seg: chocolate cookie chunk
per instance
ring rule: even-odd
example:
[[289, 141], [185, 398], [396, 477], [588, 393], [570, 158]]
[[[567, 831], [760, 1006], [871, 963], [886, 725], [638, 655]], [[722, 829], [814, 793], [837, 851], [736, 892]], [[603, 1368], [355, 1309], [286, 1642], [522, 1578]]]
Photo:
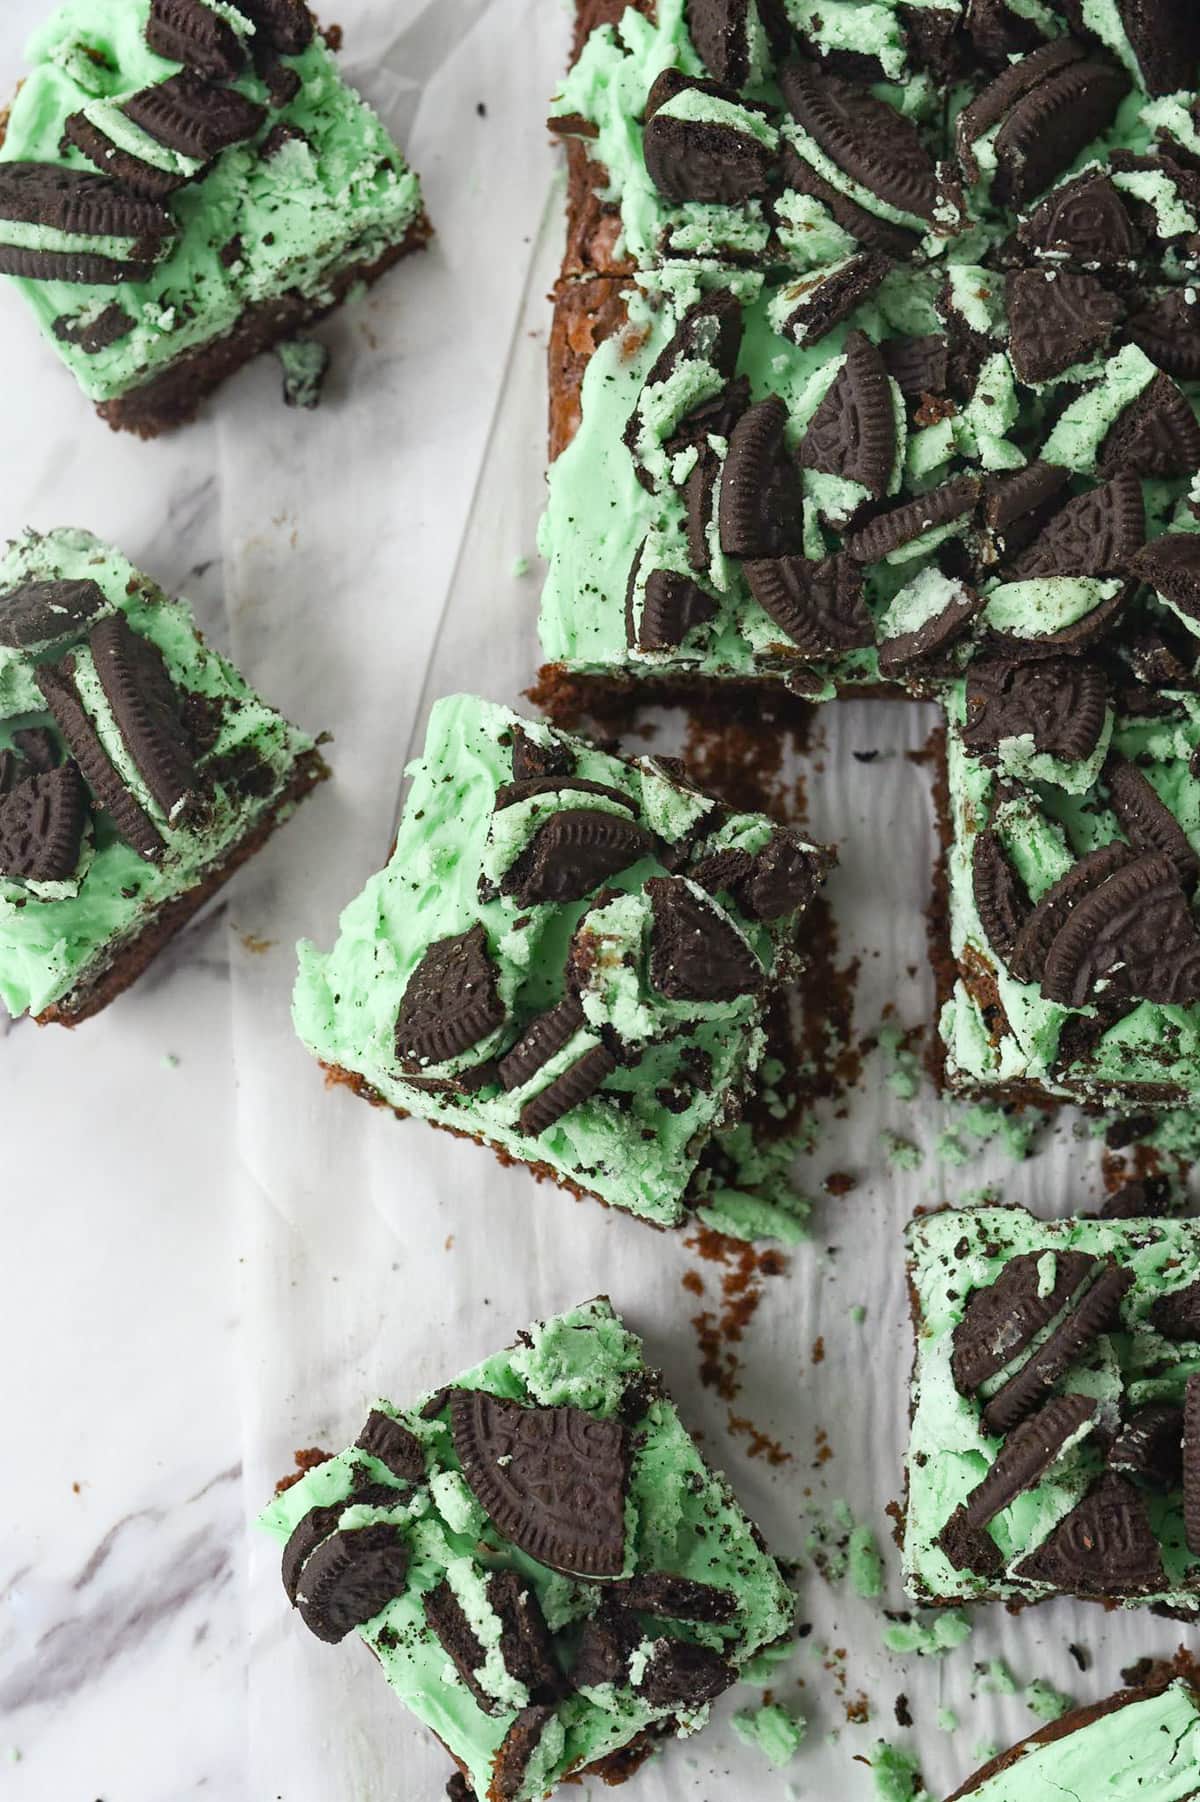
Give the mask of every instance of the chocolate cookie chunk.
[[1168, 856], [1183, 887], [1190, 893], [1200, 878], [1200, 861], [1176, 818], [1141, 771], [1126, 759], [1115, 755], [1107, 763], [1105, 774], [1110, 804], [1127, 838], [1139, 851], [1160, 851]]
[[1168, 292], [1141, 309], [1127, 323], [1126, 334], [1161, 371], [1179, 380], [1192, 381], [1200, 380], [1200, 306], [1192, 290], [1181, 289]]
[[1200, 533], [1166, 533], [1147, 544], [1133, 560], [1132, 571], [1188, 618], [1200, 622]]
[[1187, 1380], [1183, 1413], [1183, 1506], [1186, 1544], [1193, 1555], [1200, 1555], [1200, 1374], [1193, 1373]]
[[887, 676], [898, 676], [936, 662], [958, 642], [986, 606], [987, 596], [962, 582], [948, 582], [943, 605], [914, 630], [886, 634], [881, 630], [879, 638], [879, 661], [881, 672]]
[[1048, 950], [1041, 986], [1046, 998], [1077, 1008], [1087, 1005], [1100, 985], [1113, 994], [1163, 1005], [1191, 1006], [1200, 1001], [1200, 935], [1189, 903], [1169, 856], [1157, 852], [1127, 864], [1079, 902]]
[[[1152, 96], [1167, 95], [1190, 83], [1189, 75], [1194, 78], [1197, 59], [1200, 55], [1200, 23], [1191, 9], [1178, 6], [1174, 0], [1116, 0], [1116, 8], [1127, 39], [1135, 55], [1146, 91]], [[1065, 0], [1070, 15], [1080, 15], [1071, 28], [1079, 29], [1088, 23], [1088, 15], [1080, 0]]]
[[1066, 1317], [985, 1405], [982, 1416], [984, 1427], [990, 1434], [1007, 1433], [1041, 1404], [1046, 1396], [1086, 1352], [1096, 1337], [1118, 1325], [1120, 1303], [1134, 1281], [1134, 1271], [1120, 1266], [1110, 1266], [1102, 1270], [1080, 1298], [1070, 1304]]
[[1041, 982], [1051, 946], [1077, 906], [1112, 876], [1136, 860], [1136, 855], [1126, 844], [1115, 842], [1096, 849], [1079, 859], [1040, 899], [1021, 930], [1009, 961], [1011, 971], [1020, 981], [1034, 983]]
[[1006, 569], [1006, 580], [1022, 581], [1040, 577], [1125, 575], [1130, 571], [1145, 540], [1145, 511], [1141, 483], [1131, 471], [1121, 470], [1107, 482], [1067, 502], [1053, 516], [1037, 539]]
[[780, 72], [780, 85], [792, 117], [844, 173], [888, 207], [932, 223], [936, 216], [939, 194], [936, 168], [912, 123], [869, 91], [813, 65], [795, 59]]
[[406, 1483], [415, 1484], [422, 1482], [425, 1475], [425, 1456], [420, 1441], [403, 1423], [378, 1409], [372, 1409], [355, 1443], [357, 1447], [383, 1463], [392, 1474]]
[[120, 305], [114, 302], [94, 315], [90, 310], [80, 314], [63, 314], [53, 321], [52, 329], [57, 340], [74, 346], [88, 355], [96, 355], [123, 339], [133, 330], [134, 322]]
[[966, 1524], [981, 1529], [1025, 1492], [1037, 1486], [1062, 1455], [1066, 1447], [1097, 1416], [1099, 1405], [1095, 1399], [1074, 1393], [1048, 1400], [1037, 1412], [1009, 1433], [983, 1481], [970, 1493], [963, 1507]]
[[1009, 275], [1006, 286], [1006, 306], [1010, 329], [1010, 358], [1020, 381], [1035, 385], [1047, 381], [1105, 348], [1125, 313], [1121, 301], [1089, 273], [1062, 268], [1049, 271], [1024, 269]]
[[648, 1572], [633, 1578], [618, 1588], [623, 1606], [655, 1617], [694, 1622], [722, 1623], [735, 1618], [738, 1606], [737, 1599], [731, 1591], [686, 1577], [662, 1572]]
[[893, 266], [890, 259], [874, 251], [864, 251], [827, 267], [805, 275], [790, 283], [783, 292], [790, 308], [779, 328], [783, 335], [802, 345], [816, 343], [847, 318], [879, 288]]
[[186, 69], [165, 81], [142, 89], [123, 103], [121, 110], [156, 141], [182, 155], [207, 163], [228, 147], [252, 137], [266, 120], [266, 110], [234, 89], [216, 86]]
[[387, 1604], [405, 1591], [409, 1564], [409, 1549], [400, 1529], [385, 1522], [358, 1528], [336, 1531], [324, 1538], [302, 1567], [297, 1586], [297, 1605], [304, 1623], [316, 1637], [327, 1643], [339, 1643], [349, 1632], [374, 1618]]
[[506, 1705], [487, 1691], [477, 1674], [486, 1664], [486, 1651], [449, 1582], [444, 1580], [423, 1595], [422, 1605], [426, 1627], [442, 1648], [477, 1705], [485, 1714], [494, 1715], [504, 1711]]
[[803, 543], [803, 500], [799, 473], [786, 440], [788, 413], [783, 399], [774, 395], [752, 407], [740, 419], [731, 438], [721, 484], [719, 507], [720, 547], [729, 555], [747, 558], [773, 558], [799, 553]]
[[528, 1407], [478, 1391], [456, 1390], [450, 1399], [453, 1440], [465, 1480], [500, 1534], [539, 1562], [569, 1574], [597, 1578], [621, 1576], [625, 1560], [625, 1501], [630, 1457], [627, 1430], [614, 1420], [597, 1420], [583, 1410], [570, 1407]]
[[1127, 75], [1115, 65], [1086, 59], [1070, 61], [1039, 82], [1010, 109], [994, 140], [996, 167], [991, 189], [999, 203], [1019, 207], [1045, 190], [1057, 176], [1070, 167], [1082, 149], [1110, 125], [1130, 85]]
[[650, 979], [653, 987], [668, 999], [723, 1003], [757, 991], [765, 974], [754, 951], [728, 917], [683, 877], [651, 878], [646, 885], [653, 912], [650, 958]]
[[973, 512], [981, 491], [980, 479], [971, 473], [956, 477], [918, 497], [879, 513], [864, 524], [847, 533], [844, 546], [851, 556], [861, 564], [872, 564], [937, 528], [967, 517]]
[[50, 882], [69, 880], [76, 870], [88, 813], [86, 793], [76, 765], [72, 761], [46, 772], [33, 774], [19, 781], [0, 798], [0, 878]]
[[1038, 1253], [1024, 1253], [1008, 1259], [993, 1284], [974, 1292], [954, 1333], [951, 1369], [956, 1386], [962, 1395], [972, 1395], [999, 1373], [1063, 1311], [1093, 1270], [1093, 1260], [1084, 1253], [1068, 1252], [1056, 1255], [1053, 1281], [1044, 1294]]
[[585, 1015], [577, 995], [570, 994], [557, 1004], [533, 1019], [512, 1048], [499, 1062], [498, 1073], [503, 1087], [508, 1092], [524, 1086], [569, 1043], [571, 1039], [585, 1024]]
[[1099, 170], [1076, 177], [1054, 190], [1018, 224], [1017, 239], [1024, 248], [1049, 259], [1079, 263], [1089, 268], [1114, 269], [1130, 266], [1141, 255], [1143, 239], [1110, 176]]
[[617, 1067], [616, 1059], [606, 1044], [592, 1047], [522, 1107], [518, 1119], [519, 1130], [528, 1137], [537, 1137], [564, 1116], [596, 1093]]
[[304, 1565], [315, 1550], [335, 1529], [342, 1513], [351, 1505], [351, 1498], [347, 1497], [326, 1506], [313, 1508], [297, 1523], [284, 1547], [281, 1564], [282, 1581], [290, 1602], [296, 1604], [298, 1586]]
[[551, 732], [547, 743], [538, 742], [519, 726], [514, 726], [512, 733], [512, 769], [514, 782], [552, 776], [557, 777], [570, 774], [575, 767], [575, 757], [569, 746], [562, 742]]
[[239, 73], [245, 60], [241, 43], [232, 25], [222, 13], [199, 0], [152, 0], [145, 32], [147, 44], [158, 55], [185, 65], [211, 80], [222, 82], [230, 80]]
[[696, 203], [738, 206], [766, 191], [771, 182], [774, 155], [748, 127], [742, 131], [733, 123], [686, 119], [660, 109], [647, 118], [642, 140], [647, 173], [661, 195], [677, 204]]
[[74, 659], [69, 658], [59, 665], [42, 665], [34, 675], [48, 707], [97, 803], [110, 814], [119, 834], [138, 854], [150, 861], [157, 861], [166, 849], [157, 827], [125, 783], [110, 759], [81, 700], [74, 681]]
[[1167, 1491], [1178, 1488], [1182, 1473], [1182, 1450], [1183, 1416], [1181, 1409], [1167, 1404], [1150, 1404], [1140, 1409], [1123, 1425], [1108, 1452], [1106, 1462], [1110, 1469], [1148, 1481]]
[[123, 743], [155, 802], [173, 824], [196, 791], [199, 781], [182, 715], [181, 700], [157, 645], [132, 630], [124, 614], [116, 611], [98, 622], [88, 636], [94, 667]]
[[698, 1709], [713, 1701], [737, 1680], [737, 1671], [710, 1648], [679, 1639], [664, 1639], [656, 1641], [636, 1689], [650, 1707]]
[[1001, 69], [1006, 68], [1011, 60], [1037, 48], [1044, 40], [1037, 24], [1012, 9], [1005, 0], [967, 0], [964, 20], [965, 28], [975, 52], [986, 66]]
[[709, 572], [712, 564], [712, 549], [711, 534], [716, 530], [716, 490], [721, 471], [721, 459], [710, 449], [699, 450], [698, 458], [685, 486], [687, 554], [689, 567], [701, 574]]
[[599, 809], [569, 808], [553, 814], [535, 833], [533, 839], [502, 878], [501, 892], [513, 895], [522, 906], [560, 903], [583, 899], [607, 879], [652, 854], [655, 842], [652, 835], [632, 820]]
[[869, 211], [832, 184], [790, 145], [784, 143], [781, 159], [782, 178], [785, 189], [819, 201], [837, 225], [865, 249], [879, 253], [888, 259], [902, 262], [916, 255], [920, 248], [920, 238], [916, 233]]
[[497, 990], [497, 975], [484, 926], [479, 922], [462, 933], [432, 943], [409, 978], [399, 1010], [395, 1033], [395, 1050], [402, 1067], [413, 1070], [439, 1065], [473, 1047], [503, 1024], [506, 1010]]
[[0, 595], [0, 649], [44, 650], [82, 634], [96, 614], [109, 605], [104, 592], [94, 581], [60, 579], [29, 582]]
[[[146, 280], [176, 230], [172, 217], [160, 205], [101, 175], [60, 166], [24, 161], [0, 163], [0, 273], [36, 280], [56, 280], [96, 285]], [[42, 226], [51, 234], [57, 232], [97, 240], [97, 250], [23, 247], [3, 244], [3, 221]], [[128, 251], [117, 256], [105, 240], [128, 244]]]
[[1093, 754], [1103, 735], [1108, 709], [1108, 683], [1102, 668], [1083, 659], [1057, 657], [1027, 662], [996, 658], [975, 662], [967, 675], [966, 718], [961, 734], [964, 745], [974, 753], [995, 751], [1003, 739], [1030, 736], [1037, 752], [1068, 762], [1082, 762]]
[[487, 1580], [488, 1601], [501, 1622], [500, 1654], [507, 1674], [525, 1687], [534, 1702], [549, 1703], [562, 1693], [564, 1687], [561, 1672], [554, 1651], [553, 1639], [533, 1588], [515, 1569], [492, 1571]]
[[862, 568], [846, 556], [830, 556], [816, 563], [800, 555], [771, 559], [750, 559], [743, 568], [754, 598], [806, 659], [818, 659], [871, 645], [875, 640], [875, 625], [864, 598]]
[[1125, 1478], [1110, 1472], [1100, 1478], [1084, 1498], [1053, 1530], [1044, 1542], [1016, 1566], [1015, 1575], [1023, 1580], [1047, 1584], [1065, 1593], [1102, 1599], [1160, 1590], [1165, 1580], [1158, 1547], [1141, 1494]]
[[800, 452], [801, 465], [859, 483], [877, 500], [885, 493], [891, 476], [896, 453], [896, 420], [887, 368], [877, 347], [859, 330], [848, 335], [843, 364], [808, 424]]
[[990, 828], [977, 835], [972, 850], [972, 876], [975, 905], [988, 942], [1002, 960], [1009, 959], [1031, 909], [1029, 897], [1021, 878], [1004, 851], [999, 835]]
[[[678, 572], [655, 568], [647, 577], [644, 585], [641, 615], [635, 626], [632, 618], [627, 618], [627, 640], [631, 647], [650, 652], [679, 648], [693, 628], [708, 623], [718, 612], [716, 601], [695, 583]], [[631, 584], [636, 574], [631, 571]]]
[[749, 871], [740, 885], [739, 899], [746, 912], [755, 919], [773, 920], [807, 906], [832, 866], [832, 858], [828, 853], [802, 844], [785, 832], [777, 832], [752, 860]]
[[1200, 1282], [1195, 1282], [1185, 1287], [1171, 1292], [1157, 1299], [1151, 1308], [1150, 1321], [1156, 1331], [1172, 1341], [1194, 1341], [1200, 1344]]
[[1086, 56], [1082, 46], [1068, 37], [1059, 37], [1034, 49], [1006, 67], [959, 115], [956, 130], [959, 161], [969, 182], [977, 182], [981, 170], [974, 154], [974, 144], [1000, 123], [1043, 83]]
[[949, 384], [949, 343], [943, 332], [918, 337], [902, 336], [887, 339], [879, 348], [888, 374], [900, 389], [906, 400], [917, 403], [929, 396], [937, 397], [946, 395]]
[[686, 19], [692, 42], [709, 72], [720, 81], [737, 88], [747, 84], [751, 68], [751, 45], [759, 30], [764, 29], [777, 50], [787, 43], [788, 27], [775, 0], [711, 0], [686, 0]]
[[258, 35], [264, 36], [278, 53], [288, 56], [300, 55], [312, 40], [315, 28], [313, 15], [303, 0], [243, 0], [239, 0], [239, 9], [255, 23]]
[[1124, 411], [1107, 434], [1096, 462], [1099, 474], [1108, 478], [1123, 469], [1144, 477], [1169, 477], [1190, 474], [1200, 467], [1200, 424], [1186, 395], [1166, 374], [1159, 374]]
[[1051, 510], [1071, 477], [1068, 469], [1038, 460], [1022, 469], [988, 477], [984, 483], [983, 520], [992, 539], [993, 555], [998, 560], [1007, 555], [1017, 555], [1038, 536]]
[[548, 1724], [555, 1718], [554, 1706], [533, 1704], [523, 1710], [514, 1721], [495, 1757], [491, 1784], [488, 1793], [488, 1802], [512, 1802], [523, 1786], [526, 1774]]

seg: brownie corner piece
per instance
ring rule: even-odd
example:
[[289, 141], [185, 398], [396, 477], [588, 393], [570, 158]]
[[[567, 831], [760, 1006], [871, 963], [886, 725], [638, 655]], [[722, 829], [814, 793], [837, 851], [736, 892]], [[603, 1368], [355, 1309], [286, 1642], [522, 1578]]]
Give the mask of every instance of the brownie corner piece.
[[282, 1548], [283, 1587], [305, 1626], [321, 1641], [338, 1642], [356, 1629], [411, 1712], [442, 1741], [481, 1802], [531, 1802], [576, 1773], [610, 1774], [619, 1755], [649, 1748], [666, 1733], [695, 1731], [752, 1655], [792, 1632], [794, 1603], [779, 1568], [725, 1483], [707, 1466], [637, 1340], [602, 1297], [532, 1327], [511, 1347], [406, 1410], [383, 1400], [372, 1409], [354, 1445], [275, 1496], [259, 1523]]
[[0, 558], [0, 997], [11, 1015], [72, 1026], [93, 1015], [135, 980], [165, 944], [328, 772], [315, 741], [268, 706], [230, 663], [202, 644], [187, 604], [169, 599], [118, 552], [82, 530], [27, 533]]
[[303, 0], [248, 0], [240, 7], [207, 0], [112, 0], [113, 28], [97, 38], [73, 6], [61, 6], [34, 40], [32, 65], [0, 130], [0, 271], [17, 285], [47, 339], [106, 422], [148, 438], [192, 419], [205, 396], [251, 357], [296, 335], [431, 236], [418, 182], [376, 115], [342, 80], [334, 57]]
[[1200, 1764], [1200, 1691], [1195, 1664], [1184, 1656], [1154, 1672], [1148, 1682], [1069, 1713], [989, 1761], [950, 1797], [950, 1802], [1014, 1802], [1039, 1802], [1063, 1795], [1099, 1794], [1105, 1788], [1116, 1794], [1182, 1799], [1194, 1795]]
[[1068, 1595], [1122, 1607], [1148, 1606], [1193, 1621], [1200, 1615], [1200, 1243], [1200, 1224], [1191, 1220], [1069, 1218], [1046, 1223], [1015, 1206], [943, 1210], [914, 1220], [909, 1230], [909, 1275], [916, 1340], [904, 1547], [906, 1588], [926, 1604], [1001, 1600], [1011, 1605]]
[[[389, 862], [343, 913], [339, 941], [328, 955], [303, 945], [294, 1011], [298, 1034], [324, 1066], [376, 1100], [478, 1141], [578, 1194], [588, 1193], [661, 1226], [677, 1226], [721, 1191], [747, 1141], [766, 1167], [771, 1105], [755, 1108], [779, 1075], [769, 1047], [790, 983], [803, 967], [805, 911], [831, 864], [832, 854], [760, 815], [734, 812], [701, 790], [669, 759], [621, 757], [472, 696], [453, 696], [435, 706]], [[742, 1199], [757, 1230], [784, 1230], [785, 1205], [765, 1194]]]

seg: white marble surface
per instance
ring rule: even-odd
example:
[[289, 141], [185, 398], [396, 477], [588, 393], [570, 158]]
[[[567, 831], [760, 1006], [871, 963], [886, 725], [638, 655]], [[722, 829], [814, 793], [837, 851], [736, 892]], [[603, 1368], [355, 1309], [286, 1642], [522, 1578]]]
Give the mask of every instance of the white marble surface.
[[[908, 1350], [897, 1234], [912, 1208], [994, 1183], [1052, 1213], [1099, 1198], [1099, 1159], [1062, 1124], [1042, 1158], [1017, 1170], [994, 1158], [890, 1176], [878, 1147], [883, 1123], [928, 1143], [947, 1117], [931, 1097], [900, 1105], [870, 1063], [847, 1121], [832, 1121], [805, 1175], [817, 1197], [815, 1238], [767, 1290], [742, 1352], [745, 1388], [731, 1407], [780, 1439], [791, 1460], [773, 1470], [729, 1430], [730, 1407], [701, 1386], [691, 1315], [716, 1304], [722, 1272], [702, 1265], [703, 1301], [680, 1286], [694, 1254], [629, 1220], [557, 1196], [466, 1146], [328, 1094], [291, 1034], [286, 1009], [297, 936], [330, 940], [339, 908], [387, 849], [403, 760], [431, 697], [459, 686], [513, 699], [533, 675], [536, 575], [514, 575], [514, 559], [529, 555], [541, 488], [545, 303], [559, 227], [542, 107], [564, 55], [567, 16], [554, 0], [341, 0], [348, 64], [380, 102], [425, 178], [438, 243], [325, 333], [338, 354], [326, 402], [313, 419], [284, 412], [269, 359], [239, 376], [199, 425], [154, 446], [108, 435], [36, 342], [12, 294], [0, 292], [0, 389], [6, 401], [2, 530], [76, 522], [108, 535], [164, 583], [191, 594], [211, 635], [296, 719], [333, 730], [336, 778], [131, 995], [75, 1036], [20, 1025], [0, 1041], [0, 1125], [7, 1162], [0, 1363], [4, 1375], [4, 1533], [0, 1545], [0, 1802], [435, 1802], [448, 1762], [393, 1703], [367, 1658], [312, 1641], [285, 1607], [273, 1559], [246, 1528], [296, 1446], [350, 1438], [376, 1391], [403, 1398], [507, 1340], [526, 1319], [606, 1288], [648, 1338], [688, 1411], [781, 1551], [802, 1551], [812, 1509], [842, 1494], [886, 1536], [885, 1504], [897, 1494]], [[1112, 1688], [1122, 1663], [1174, 1646], [1178, 1629], [1057, 1606], [1018, 1621], [980, 1613], [971, 1642], [944, 1663], [896, 1661], [880, 1651], [880, 1613], [808, 1570], [800, 1594], [811, 1646], [846, 1648], [845, 1689], [871, 1698], [872, 1720], [849, 1726], [836, 1678], [809, 1651], [778, 1686], [812, 1717], [810, 1744], [790, 1772], [775, 1774], [718, 1728], [638, 1778], [639, 1802], [781, 1802], [789, 1795], [853, 1802], [874, 1793], [866, 1759], [877, 1737], [901, 1738], [892, 1705], [909, 1694], [930, 1790], [945, 1795], [970, 1768], [979, 1738], [1013, 1739], [1035, 1724], [1020, 1703], [971, 1702], [972, 1661], [1005, 1653], [1019, 1677], [1049, 1676], [1085, 1700]], [[906, 1025], [929, 1014], [920, 929], [931, 849], [922, 774], [905, 758], [931, 723], [908, 709], [830, 709], [806, 774], [816, 827], [846, 847], [835, 886], [846, 958], [860, 948], [859, 1027], [893, 1002]], [[14, 80], [39, 0], [7, 0], [0, 26], [0, 91]], [[823, 1198], [820, 1180], [838, 1168], [861, 1178], [848, 1198]], [[963, 1729], [947, 1737], [933, 1720], [943, 1700], [960, 1707]], [[1070, 1638], [1090, 1647], [1096, 1666], [1082, 1677], [1063, 1650]], [[862, 766], [849, 753], [882, 746], [893, 754]]]

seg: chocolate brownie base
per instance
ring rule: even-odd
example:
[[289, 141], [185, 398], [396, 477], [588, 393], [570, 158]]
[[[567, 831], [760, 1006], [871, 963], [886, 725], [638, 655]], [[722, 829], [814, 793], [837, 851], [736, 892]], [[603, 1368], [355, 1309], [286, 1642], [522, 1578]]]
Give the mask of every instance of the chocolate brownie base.
[[627, 306], [628, 284], [619, 278], [594, 277], [560, 283], [555, 292], [548, 355], [549, 387], [549, 459], [552, 463], [572, 441], [581, 423], [581, 385], [591, 356], [601, 344], [624, 329], [628, 319]]
[[148, 440], [193, 420], [206, 397], [248, 361], [335, 311], [355, 285], [372, 284], [404, 257], [426, 247], [434, 231], [424, 211], [401, 240], [372, 261], [358, 262], [332, 276], [324, 293], [333, 297], [318, 301], [295, 292], [248, 307], [230, 333], [190, 351], [146, 383], [112, 400], [97, 403], [96, 412], [115, 430], [128, 431]]
[[[797, 726], [810, 720], [814, 701], [790, 689], [783, 680], [765, 677], [726, 679], [676, 673], [636, 678], [575, 672], [560, 664], [547, 664], [539, 670], [537, 682], [524, 693], [556, 726], [575, 730], [582, 720], [597, 720], [611, 733], [628, 726], [641, 708], [652, 705], [697, 710], [718, 708], [732, 717], [749, 706], [761, 717], [770, 717], [782, 727]], [[843, 698], [863, 700], [908, 699], [904, 691], [883, 683], [856, 685], [840, 691]]]
[[56, 1024], [72, 1028], [99, 1012], [137, 980], [165, 946], [244, 863], [257, 853], [290, 814], [291, 810], [331, 773], [319, 751], [313, 749], [297, 761], [289, 784], [255, 828], [193, 887], [150, 916], [138, 935], [109, 950], [93, 973], [69, 995], [34, 1017], [39, 1025]]
[[1163, 1690], [1173, 1681], [1183, 1678], [1196, 1690], [1200, 1684], [1200, 1666], [1182, 1649], [1173, 1661], [1154, 1666], [1145, 1684], [1123, 1690], [1100, 1702], [1072, 1711], [1046, 1726], [996, 1757], [972, 1776], [947, 1802], [958, 1802], [978, 1792], [986, 1782], [1010, 1768], [1032, 1747], [1053, 1743], [1087, 1727], [1096, 1721], [1128, 1705], [1149, 1699]]

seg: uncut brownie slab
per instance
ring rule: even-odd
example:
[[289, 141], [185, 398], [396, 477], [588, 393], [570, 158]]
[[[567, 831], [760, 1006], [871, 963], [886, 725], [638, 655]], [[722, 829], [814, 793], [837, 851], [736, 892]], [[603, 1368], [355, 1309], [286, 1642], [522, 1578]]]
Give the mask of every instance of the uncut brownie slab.
[[992, 1206], [939, 1212], [915, 1220], [908, 1229], [909, 1275], [916, 1340], [904, 1547], [905, 1584], [913, 1598], [934, 1604], [988, 1599], [1030, 1603], [1061, 1593], [1123, 1607], [1152, 1605], [1194, 1620], [1200, 1613], [1200, 1225], [1190, 1220], [1039, 1220], [1018, 1207]]
[[584, 1769], [614, 1783], [658, 1737], [699, 1731], [712, 1703], [756, 1651], [791, 1632], [794, 1605], [781, 1573], [723, 1479], [706, 1465], [635, 1338], [602, 1298], [528, 1329], [514, 1345], [407, 1410], [377, 1402], [354, 1446], [281, 1491], [259, 1522], [283, 1547], [283, 1585], [305, 1624], [320, 1640], [337, 1643], [357, 1628], [396, 1694], [450, 1751], [480, 1802], [529, 1802]]
[[169, 599], [122, 555], [82, 530], [28, 533], [0, 559], [0, 997], [10, 1013], [73, 1026], [102, 1008], [136, 978], [163, 945], [328, 773], [313, 739], [270, 709], [232, 665], [202, 644], [187, 604]]
[[[1037, 12], [1045, 30], [1003, 8], [821, 7], [756, 8], [670, 1], [627, 10], [590, 32], [553, 109], [576, 151], [588, 155], [607, 210], [580, 251], [586, 216], [574, 199], [551, 348], [552, 470], [540, 544], [549, 565], [540, 632], [547, 661], [538, 698], [565, 717], [578, 692], [648, 698], [755, 682], [821, 699], [846, 690], [930, 693], [1000, 627], [1010, 640], [1046, 637], [1042, 603], [1014, 587], [1014, 565], [1056, 505], [1123, 467], [1143, 481], [1158, 522], [1200, 465], [1197, 163], [1195, 27], [1169, 6]], [[1095, 569], [1096, 546], [1081, 567], [1056, 567], [1058, 614], [1095, 637], [1119, 624], [1121, 596], [1077, 581], [1116, 580], [1122, 568]], [[672, 613], [643, 615], [647, 585], [671, 589]]]
[[[767, 1053], [771, 1014], [804, 961], [804, 911], [832, 861], [831, 854], [756, 814], [735, 813], [692, 786], [679, 765], [650, 757], [623, 759], [471, 696], [455, 696], [435, 706], [389, 862], [346, 909], [331, 953], [302, 944], [293, 1013], [300, 1037], [328, 1069], [369, 1096], [489, 1145], [578, 1193], [588, 1193], [664, 1227], [678, 1224], [707, 1200], [744, 1154], [754, 1159], [757, 1127], [741, 1117], [774, 1074]], [[780, 1218], [747, 1166], [731, 1182], [751, 1228]]]
[[1107, 1802], [1193, 1802], [1200, 1793], [1200, 1692], [1192, 1679], [1180, 1677], [1168, 1682], [1125, 1690], [1097, 1704], [1070, 1712], [991, 1761], [949, 1799], [954, 1802], [973, 1796], [980, 1802], [1060, 1802], [1064, 1796], [1105, 1797]]
[[27, 52], [31, 67], [12, 104], [0, 155], [0, 271], [14, 279], [49, 342], [109, 424], [149, 437], [191, 418], [205, 395], [245, 361], [321, 316], [429, 237], [418, 181], [374, 114], [346, 85], [303, 0], [249, 0], [241, 7], [195, 0], [69, 0], [34, 37]]

